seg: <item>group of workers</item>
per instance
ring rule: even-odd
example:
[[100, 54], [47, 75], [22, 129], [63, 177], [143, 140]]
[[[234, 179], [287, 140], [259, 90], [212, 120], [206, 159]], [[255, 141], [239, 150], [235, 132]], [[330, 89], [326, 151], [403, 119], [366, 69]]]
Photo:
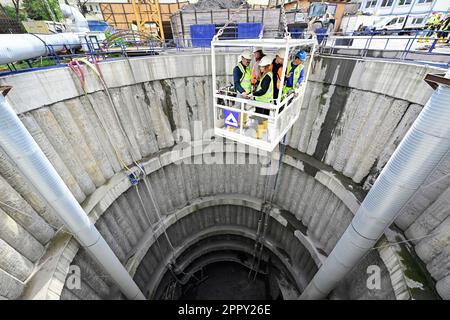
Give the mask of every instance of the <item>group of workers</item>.
[[426, 37], [431, 37], [438, 38], [438, 42], [444, 43], [444, 42], [448, 41], [450, 33], [450, 13], [445, 15], [445, 16], [441, 13], [437, 12], [433, 12], [428, 19], [426, 23], [426, 29], [429, 30], [426, 35]]
[[[255, 47], [252, 54], [249, 50], [244, 50], [240, 56], [240, 60], [233, 70], [234, 87], [238, 97], [252, 99], [259, 102], [274, 103], [277, 99], [281, 88], [282, 94], [281, 99], [284, 99], [286, 95], [299, 88], [303, 81], [305, 76], [304, 63], [306, 61], [307, 55], [305, 51], [301, 50], [297, 52], [294, 58], [287, 67], [283, 86], [281, 86], [283, 66], [286, 52], [284, 48], [278, 49], [276, 56], [273, 60], [267, 55], [265, 55], [261, 47]], [[270, 109], [256, 107], [254, 112], [262, 114], [269, 115]], [[267, 121], [258, 119], [258, 126], [262, 126], [267, 130]], [[258, 139], [261, 134], [257, 133]]]
[[[249, 50], [245, 50], [240, 54], [241, 59], [233, 71], [234, 88], [241, 97], [248, 98], [253, 98], [257, 101], [262, 102], [272, 103], [277, 99], [281, 86], [282, 72], [286, 50], [282, 48], [277, 51], [276, 56], [273, 60], [267, 55], [264, 54], [262, 48], [256, 47], [252, 54]], [[282, 94], [284, 95], [291, 90], [300, 86], [304, 78], [304, 66], [303, 64], [306, 60], [306, 52], [302, 50], [296, 54], [294, 59], [287, 67]]]

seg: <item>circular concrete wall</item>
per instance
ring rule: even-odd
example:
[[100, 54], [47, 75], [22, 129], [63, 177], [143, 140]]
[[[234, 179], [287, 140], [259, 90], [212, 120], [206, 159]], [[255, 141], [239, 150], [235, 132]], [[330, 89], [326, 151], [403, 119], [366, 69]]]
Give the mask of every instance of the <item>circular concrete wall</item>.
[[[230, 249], [216, 250], [218, 258], [229, 250], [249, 252], [244, 239], [254, 239], [257, 226], [257, 217], [265, 200], [273, 195], [269, 235], [264, 247], [265, 259], [271, 256], [280, 273], [299, 291], [312, 276], [347, 226], [363, 197], [432, 92], [421, 80], [425, 74], [433, 70], [423, 66], [325, 57], [315, 59], [301, 116], [291, 131], [275, 189], [270, 189], [272, 176], [262, 174], [269, 159], [266, 154], [256, 154], [250, 150], [212, 138], [211, 78], [209, 56], [202, 54], [138, 58], [101, 63], [108, 89], [105, 93], [96, 75], [86, 68], [86, 96], [74, 75], [66, 68], [49, 70], [4, 77], [0, 83], [14, 86], [7, 98], [23, 122], [116, 254], [149, 297], [158, 297], [158, 285], [166, 280], [167, 261], [158, 255], [155, 239], [162, 243], [165, 229], [181, 258], [197, 243], [214, 239], [223, 246], [228, 236]], [[79, 247], [72, 236], [60, 228], [61, 223], [48, 205], [0, 150], [0, 249], [0, 295], [7, 298], [78, 299], [121, 297], [114, 285]], [[448, 213], [431, 211], [432, 206], [444, 203], [450, 180], [442, 179], [449, 162], [443, 161], [439, 171], [428, 179], [433, 183], [423, 188], [377, 246], [330, 297], [335, 298], [433, 298], [434, 281], [442, 298], [448, 294], [449, 273], [440, 267], [448, 258], [449, 242], [434, 231], [445, 229]], [[136, 187], [129, 183], [127, 167], [133, 169], [136, 160], [145, 166], [149, 189], [142, 180]], [[383, 288], [375, 291], [366, 287], [368, 265], [380, 266]], [[219, 82], [229, 81], [235, 55], [219, 56]], [[81, 289], [71, 289], [68, 282], [75, 265], [81, 270]], [[415, 235], [426, 238], [401, 245], [393, 244]], [[200, 231], [217, 226], [217, 230], [204, 239]], [[178, 262], [189, 268], [187, 261], [198, 259], [194, 249], [192, 258], [186, 257]], [[182, 248], [184, 239], [192, 239], [192, 247]], [[169, 256], [173, 252], [169, 246], [163, 249]], [[149, 276], [158, 270], [158, 276]]]

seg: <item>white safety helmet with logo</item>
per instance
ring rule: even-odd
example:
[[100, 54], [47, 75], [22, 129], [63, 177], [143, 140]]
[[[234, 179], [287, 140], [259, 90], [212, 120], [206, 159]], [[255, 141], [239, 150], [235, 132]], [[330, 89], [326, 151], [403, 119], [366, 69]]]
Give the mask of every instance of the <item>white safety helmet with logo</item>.
[[254, 47], [253, 52], [254, 53], [258, 51], [262, 51], [264, 49], [261, 47]]
[[252, 59], [252, 55], [250, 51], [248, 50], [244, 50], [243, 52], [242, 50], [241, 56], [242, 58], [250, 60]]
[[260, 59], [259, 66], [263, 67], [268, 66], [272, 63], [272, 61], [269, 56], [264, 56], [261, 60]]

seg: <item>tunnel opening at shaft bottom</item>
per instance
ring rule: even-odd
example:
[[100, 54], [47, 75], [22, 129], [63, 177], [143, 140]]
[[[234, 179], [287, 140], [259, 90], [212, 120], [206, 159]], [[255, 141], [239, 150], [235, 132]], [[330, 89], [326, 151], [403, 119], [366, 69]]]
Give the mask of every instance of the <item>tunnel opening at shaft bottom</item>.
[[[294, 262], [289, 254], [281, 246], [261, 247], [255, 247], [255, 239], [233, 234], [220, 234], [207, 237], [199, 241], [191, 243], [186, 243], [184, 250], [166, 261], [157, 277], [145, 286], [149, 299], [162, 300], [183, 300], [188, 299], [197, 300], [208, 299], [227, 300], [251, 299], [266, 300], [288, 300], [295, 299], [300, 295], [302, 286], [307, 278], [290, 264]], [[308, 261], [312, 261], [309, 255], [297, 255], [308, 259]], [[143, 274], [146, 270], [138, 268], [138, 272]]]
[[180, 287], [180, 293], [179, 300], [274, 300], [282, 300], [283, 298], [275, 277], [264, 271], [255, 274], [250, 268], [236, 262], [224, 261], [209, 264], [198, 271], [190, 278], [188, 282]]

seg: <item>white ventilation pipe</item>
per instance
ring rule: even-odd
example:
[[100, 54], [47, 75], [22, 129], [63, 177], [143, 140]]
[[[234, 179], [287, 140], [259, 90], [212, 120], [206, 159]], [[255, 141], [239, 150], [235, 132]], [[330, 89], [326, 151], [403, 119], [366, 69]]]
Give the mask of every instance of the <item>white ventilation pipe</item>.
[[[385, 229], [392, 224], [402, 208], [415, 193], [450, 149], [450, 87], [440, 85], [433, 93], [420, 114], [388, 162], [362, 203], [351, 223], [330, 254], [302, 294], [300, 299], [324, 299], [344, 277], [362, 258], [383, 234]], [[450, 70], [446, 73], [446, 78], [450, 78]]]
[[71, 31], [74, 32], [85, 33], [90, 31], [88, 23], [86, 19], [77, 8], [74, 7], [66, 4], [60, 4], [60, 6], [62, 13], [65, 18], [71, 19]]
[[118, 259], [70, 191], [25, 127], [3, 95], [0, 94], [0, 146], [14, 162], [20, 171], [43, 196], [65, 224], [71, 233], [75, 235], [80, 243], [109, 275], [128, 299], [146, 299], [127, 271]]
[[77, 48], [81, 47], [81, 42], [79, 36], [73, 33], [62, 33], [58, 34], [44, 35], [22, 34], [0, 34], [0, 65], [22, 60], [30, 59], [50, 54], [52, 49], [56, 52], [62, 50], [65, 46], [68, 48]]

